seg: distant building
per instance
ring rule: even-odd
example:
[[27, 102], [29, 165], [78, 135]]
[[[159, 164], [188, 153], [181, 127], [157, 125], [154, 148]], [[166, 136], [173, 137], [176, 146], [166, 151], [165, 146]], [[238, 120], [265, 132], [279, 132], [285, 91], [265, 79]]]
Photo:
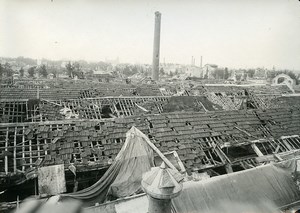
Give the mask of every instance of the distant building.
[[246, 81], [247, 79], [247, 77], [246, 70], [240, 69], [236, 70], [235, 68], [234, 70], [232, 70], [230, 75], [228, 79], [230, 81], [235, 81], [233, 82], [240, 81]]
[[58, 75], [57, 73], [57, 78], [65, 79], [69, 79], [70, 78], [69, 75], [68, 75], [64, 73], [59, 73]]
[[267, 70], [263, 68], [257, 68], [255, 71], [254, 76], [253, 77], [257, 79], [263, 79], [267, 78]]
[[172, 74], [179, 73], [181, 71], [182, 67], [182, 65], [176, 64], [161, 64], [160, 67], [163, 68], [164, 72], [169, 75], [169, 74], [174, 73]]
[[47, 78], [49, 79], [53, 79], [54, 78], [54, 74], [53, 73], [49, 73], [51, 74], [48, 74]]
[[204, 78], [213, 79], [214, 77], [213, 78], [213, 73], [218, 69], [218, 65], [214, 64], [205, 64], [202, 69], [202, 77]]
[[13, 80], [16, 80], [20, 78], [20, 75], [18, 74], [13, 74]]
[[108, 82], [115, 77], [113, 76], [112, 72], [100, 70], [94, 70], [93, 73], [93, 77], [97, 79], [98, 81], [103, 82]]
[[184, 73], [189, 77], [200, 77], [198, 78], [202, 77], [202, 71], [200, 67], [194, 66], [188, 66], [184, 67]]

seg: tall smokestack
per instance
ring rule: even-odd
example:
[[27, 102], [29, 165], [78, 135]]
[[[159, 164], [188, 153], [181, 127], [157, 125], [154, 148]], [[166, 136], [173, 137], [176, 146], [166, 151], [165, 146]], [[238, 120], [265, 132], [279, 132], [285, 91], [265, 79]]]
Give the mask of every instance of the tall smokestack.
[[203, 75], [202, 62], [202, 57], [201, 55], [200, 62], [200, 78], [201, 78], [205, 77]]
[[161, 20], [161, 13], [157, 11], [155, 13], [155, 20], [154, 37], [153, 55], [152, 70], [152, 79], [156, 81], [160, 80], [159, 79], [159, 65], [160, 47], [160, 38]]
[[200, 62], [200, 68], [202, 68], [202, 57], [201, 55]]

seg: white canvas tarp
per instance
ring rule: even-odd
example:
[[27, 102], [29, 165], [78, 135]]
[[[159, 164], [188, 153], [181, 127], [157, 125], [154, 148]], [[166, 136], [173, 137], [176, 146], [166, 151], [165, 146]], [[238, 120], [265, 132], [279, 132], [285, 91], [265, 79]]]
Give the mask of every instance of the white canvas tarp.
[[133, 126], [126, 134], [126, 140], [122, 148], [118, 154], [115, 160], [106, 172], [101, 178], [101, 179], [91, 186], [78, 192], [64, 195], [61, 196], [65, 197], [69, 197], [77, 199], [82, 200], [85, 206], [90, 206], [96, 203], [102, 203], [109, 198], [117, 198], [126, 197], [132, 195], [141, 191], [141, 186], [142, 174], [150, 170], [150, 168], [154, 166], [153, 153], [151, 147], [147, 144], [146, 140], [150, 140], [143, 133]]

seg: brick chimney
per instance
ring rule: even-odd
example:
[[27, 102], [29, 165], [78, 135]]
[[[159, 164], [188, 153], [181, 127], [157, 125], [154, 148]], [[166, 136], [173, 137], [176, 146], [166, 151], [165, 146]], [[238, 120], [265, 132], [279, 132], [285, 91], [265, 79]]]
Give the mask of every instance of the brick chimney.
[[161, 20], [161, 13], [157, 11], [155, 13], [155, 19], [154, 36], [153, 54], [152, 71], [152, 79], [156, 81], [160, 80], [159, 79], [159, 66], [160, 48], [160, 38]]

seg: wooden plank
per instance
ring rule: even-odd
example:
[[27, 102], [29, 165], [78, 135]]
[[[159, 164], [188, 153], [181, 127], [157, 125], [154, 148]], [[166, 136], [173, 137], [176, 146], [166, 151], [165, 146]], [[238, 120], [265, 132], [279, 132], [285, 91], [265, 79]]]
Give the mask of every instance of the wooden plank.
[[32, 167], [32, 162], [33, 164], [32, 159], [32, 140], [29, 140], [29, 147], [30, 161], [30, 167]]
[[14, 172], [15, 174], [17, 170], [17, 166], [16, 155], [17, 155], [16, 148], [17, 150], [16, 145], [17, 134], [16, 136], [17, 132], [17, 127], [15, 127], [14, 136], [14, 141], [13, 156], [13, 164]]
[[[25, 159], [30, 159], [30, 157], [23, 157], [25, 158], [21, 157], [17, 157], [16, 159], [18, 160]], [[40, 155], [40, 157], [45, 157], [45, 155]], [[26, 164], [24, 165], [28, 165], [30, 164]], [[32, 163], [35, 164], [35, 162]], [[42, 151], [41, 150], [41, 152], [42, 152]]]
[[[37, 148], [38, 158], [40, 158], [40, 142], [38, 138], [37, 140]], [[46, 140], [45, 138], [44, 140]]]
[[98, 114], [96, 110], [96, 108], [98, 108], [97, 104], [93, 102], [95, 101], [92, 100], [93, 107], [92, 105], [94, 113], [94, 115], [92, 119], [96, 119], [94, 118], [99, 119]]
[[[92, 150], [94, 148], [92, 140], [90, 143], [91, 147]], [[96, 156], [97, 155], [93, 154], [94, 161], [96, 162], [97, 158], [96, 160]]]
[[131, 105], [130, 110], [131, 108], [132, 116], [134, 114], [134, 110], [135, 104], [133, 100], [134, 99], [130, 99]]
[[133, 114], [130, 109], [131, 109], [131, 107], [129, 103], [129, 100], [125, 99], [124, 98], [125, 101], [126, 109], [129, 116]]
[[277, 143], [273, 140], [270, 140], [268, 141], [269, 143], [273, 148], [275, 152], [276, 148], [273, 143]]
[[[25, 155], [25, 126], [23, 126], [22, 129], [23, 129], [22, 132], [22, 156], [24, 159]], [[22, 171], [25, 171], [25, 167], [26, 166], [22, 165]]]
[[25, 112], [26, 115], [27, 113], [27, 111], [25, 107], [23, 106], [25, 106], [22, 102], [21, 107], [21, 120], [18, 122], [24, 122], [23, 113]]
[[102, 106], [101, 101], [97, 100], [97, 106], [99, 107], [98, 110], [98, 118], [100, 119], [103, 117], [101, 116]]
[[11, 113], [11, 104], [12, 103], [8, 104], [8, 112], [9, 122], [12, 122], [10, 121]]
[[[9, 129], [7, 126], [6, 133], [5, 148], [6, 153], [8, 150], [8, 142], [9, 144], [8, 137]], [[5, 159], [5, 174], [8, 174], [8, 157], [6, 154]]]
[[116, 102], [113, 103], [113, 108], [117, 114], [118, 117], [120, 117], [120, 113], [117, 108], [116, 106]]
[[251, 146], [256, 154], [258, 155], [256, 156], [263, 157], [264, 155], [256, 145], [257, 144], [251, 144]]
[[298, 149], [300, 148], [300, 145], [296, 138], [291, 137], [290, 140], [291, 141], [292, 141], [297, 150]]
[[128, 109], [126, 101], [125, 97], [124, 99], [123, 97], [122, 102], [124, 107], [124, 111], [126, 114], [126, 116], [129, 116], [131, 114], [128, 114]]
[[210, 150], [207, 150], [208, 153], [210, 157], [210, 161], [213, 162], [214, 165], [216, 165], [216, 163], [214, 159], [211, 154]]
[[118, 102], [121, 109], [122, 115], [127, 115], [124, 108], [122, 101], [119, 97], [118, 99]]

